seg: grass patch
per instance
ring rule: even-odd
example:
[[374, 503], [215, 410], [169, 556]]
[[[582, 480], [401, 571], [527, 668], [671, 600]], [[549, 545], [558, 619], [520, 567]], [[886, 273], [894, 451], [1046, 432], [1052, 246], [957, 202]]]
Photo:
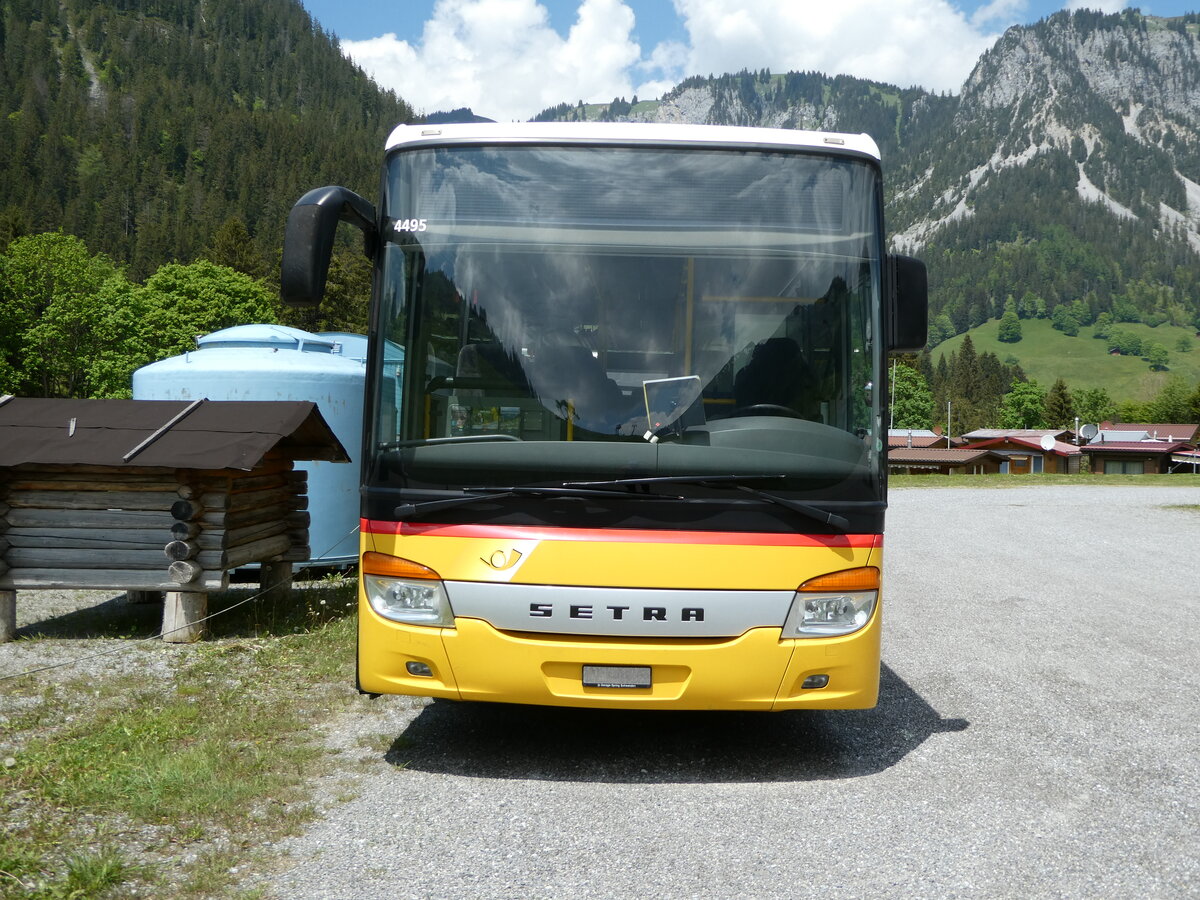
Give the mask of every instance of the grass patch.
[[[317, 739], [316, 725], [353, 699], [354, 581], [297, 590], [271, 608], [249, 602], [210, 622], [212, 637], [202, 644], [160, 649], [174, 658], [170, 677], [124, 676], [63, 683], [31, 691], [28, 678], [0, 683], [0, 692], [16, 700], [41, 700], [7, 718], [17, 743], [2, 740], [0, 779], [0, 898], [88, 898], [140, 896], [209, 897], [227, 894], [236, 876], [230, 870], [254, 858], [261, 843], [293, 832], [312, 815], [304, 780], [320, 771], [327, 753]], [[231, 607], [249, 595], [246, 591], [210, 596], [210, 612]]]
[[[1071, 337], [1052, 328], [1050, 320], [1025, 319], [1021, 321], [1022, 341], [1015, 343], [1003, 343], [998, 340], [999, 320], [992, 320], [969, 331], [977, 353], [992, 352], [1003, 362], [1012, 358], [1019, 362], [1028, 377], [1036, 380], [1046, 390], [1060, 376], [1072, 391], [1084, 388], [1104, 388], [1116, 402], [1127, 400], [1143, 402], [1153, 399], [1172, 375], [1181, 375], [1191, 383], [1200, 381], [1200, 345], [1191, 329], [1166, 324], [1153, 328], [1140, 323], [1120, 323], [1115, 327], [1167, 347], [1170, 355], [1167, 372], [1151, 371], [1147, 361], [1137, 357], [1109, 355], [1105, 341], [1093, 338], [1093, 326], [1082, 327], [1077, 337]], [[947, 358], [961, 346], [964, 337], [960, 334], [934, 347], [930, 354], [935, 366], [942, 353]], [[1190, 341], [1191, 352], [1179, 352], [1176, 347], [1181, 338]]]
[[889, 475], [889, 485], [894, 488], [924, 487], [933, 488], [990, 488], [999, 489], [1048, 485], [1142, 486], [1200, 487], [1200, 475], [1181, 474], [1157, 475], [1066, 475], [1042, 473], [1042, 474], [930, 475]]

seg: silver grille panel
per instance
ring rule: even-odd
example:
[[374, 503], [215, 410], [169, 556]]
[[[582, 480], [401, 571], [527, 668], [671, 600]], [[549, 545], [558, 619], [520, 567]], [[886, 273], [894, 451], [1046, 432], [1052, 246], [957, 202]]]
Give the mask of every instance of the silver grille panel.
[[723, 591], [582, 587], [447, 581], [445, 585], [454, 615], [481, 619], [501, 630], [600, 636], [708, 638], [737, 636], [754, 627], [782, 627], [794, 596], [794, 591]]

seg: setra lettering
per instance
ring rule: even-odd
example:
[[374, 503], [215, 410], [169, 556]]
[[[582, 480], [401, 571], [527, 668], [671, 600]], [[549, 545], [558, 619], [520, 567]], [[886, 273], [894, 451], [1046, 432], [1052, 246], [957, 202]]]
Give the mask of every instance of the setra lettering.
[[[641, 620], [647, 622], [665, 622], [676, 619], [681, 622], [705, 622], [705, 610], [701, 607], [682, 607], [677, 614], [665, 607], [648, 606], [641, 609]], [[606, 619], [614, 621], [625, 621], [632, 607], [620, 605], [611, 605], [599, 608], [592, 605], [572, 604], [567, 606], [567, 616], [572, 619]], [[554, 614], [554, 603], [529, 603], [529, 616], [536, 618], [552, 618]]]

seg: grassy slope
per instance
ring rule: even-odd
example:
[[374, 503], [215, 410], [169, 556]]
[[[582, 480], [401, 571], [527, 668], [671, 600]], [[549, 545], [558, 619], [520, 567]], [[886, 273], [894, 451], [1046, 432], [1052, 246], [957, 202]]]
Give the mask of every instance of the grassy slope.
[[[969, 332], [978, 354], [989, 350], [1003, 361], [1018, 361], [1029, 378], [1037, 380], [1043, 388], [1049, 388], [1056, 378], [1062, 377], [1072, 391], [1082, 388], [1103, 388], [1118, 402], [1128, 400], [1143, 402], [1152, 399], [1171, 375], [1180, 374], [1191, 383], [1200, 383], [1200, 343], [1190, 329], [1167, 325], [1151, 328], [1142, 324], [1120, 323], [1118, 328], [1162, 344], [1171, 352], [1167, 372], [1152, 372], [1145, 359], [1109, 355], [1104, 341], [1093, 338], [1091, 326], [1082, 328], [1077, 337], [1069, 337], [1053, 329], [1049, 320], [1028, 320], [1022, 320], [1022, 340], [1014, 344], [1001, 343], [998, 339], [999, 320], [990, 321]], [[931, 353], [935, 367], [940, 355], [958, 351], [964, 336], [959, 335], [938, 345]], [[1185, 354], [1175, 348], [1181, 335], [1192, 338], [1194, 349]]]

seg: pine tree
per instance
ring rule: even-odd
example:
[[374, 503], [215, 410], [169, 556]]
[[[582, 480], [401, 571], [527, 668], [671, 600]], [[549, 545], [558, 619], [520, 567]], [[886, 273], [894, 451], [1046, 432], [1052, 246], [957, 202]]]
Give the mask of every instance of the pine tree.
[[1072, 396], [1063, 378], [1057, 378], [1046, 395], [1045, 408], [1045, 421], [1049, 427], [1063, 429], [1072, 427], [1075, 414]]
[[257, 280], [265, 277], [267, 268], [264, 260], [253, 244], [245, 224], [239, 216], [231, 216], [217, 229], [204, 253], [205, 257], [211, 262], [239, 271]]

